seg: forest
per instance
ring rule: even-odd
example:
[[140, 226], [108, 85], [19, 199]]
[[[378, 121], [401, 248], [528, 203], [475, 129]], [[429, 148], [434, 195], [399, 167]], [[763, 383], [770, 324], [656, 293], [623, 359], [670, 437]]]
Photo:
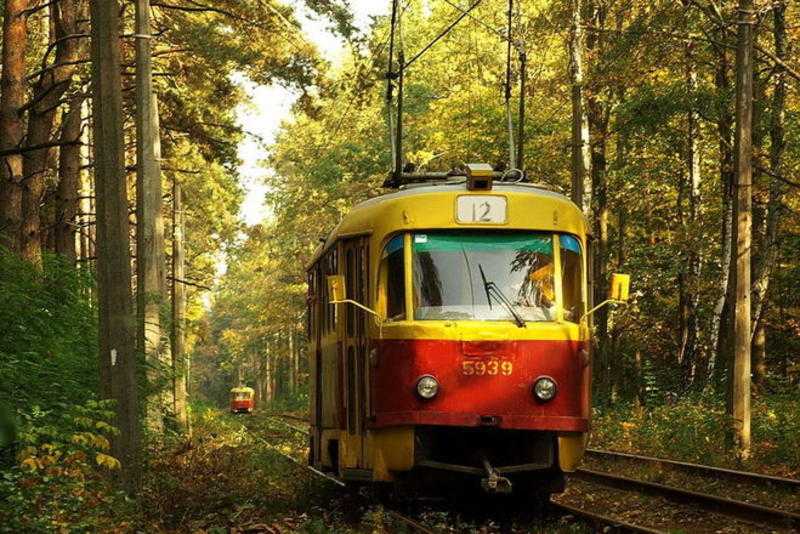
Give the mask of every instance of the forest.
[[[391, 97], [393, 63], [405, 59], [401, 167], [425, 171], [447, 171], [463, 163], [514, 164], [535, 181], [567, 196], [583, 211], [594, 239], [592, 283], [596, 303], [605, 300], [610, 273], [631, 274], [631, 297], [627, 305], [600, 309], [594, 316], [590, 446], [795, 478], [800, 471], [800, 202], [800, 5], [784, 0], [400, 0], [363, 26], [353, 17], [357, 2], [346, 0], [3, 0], [0, 78], [0, 532], [398, 532], [380, 506], [337, 497], [325, 484], [294, 476], [287, 455], [302, 464], [308, 442], [285, 434], [308, 417], [311, 402], [307, 268], [335, 225], [358, 203], [382, 194], [394, 161], [392, 125], [400, 113]], [[266, 216], [259, 224], [246, 224], [240, 212], [247, 193], [239, 149], [250, 134], [239, 117], [253, 103], [252, 86], [284, 87], [297, 96], [273, 141], [260, 145]], [[332, 62], [305, 32], [300, 11], [321, 22], [343, 45], [342, 57]], [[228, 414], [229, 391], [239, 384], [255, 389], [256, 414], [243, 423]]]

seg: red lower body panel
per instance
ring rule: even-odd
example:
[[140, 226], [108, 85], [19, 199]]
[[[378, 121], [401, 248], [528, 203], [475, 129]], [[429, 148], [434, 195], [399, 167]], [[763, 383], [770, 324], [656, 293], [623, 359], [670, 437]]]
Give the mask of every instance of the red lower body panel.
[[[488, 426], [511, 429], [587, 432], [589, 424], [589, 366], [579, 353], [583, 343], [568, 341], [495, 341], [407, 340], [380, 340], [372, 370], [373, 428], [407, 425]], [[534, 382], [542, 376], [552, 377], [558, 386], [556, 396], [546, 403], [536, 399], [532, 390]], [[416, 393], [416, 382], [422, 375], [433, 375], [440, 384], [439, 392], [433, 399], [423, 400]]]
[[251, 401], [231, 401], [231, 411], [252, 411], [254, 403]]

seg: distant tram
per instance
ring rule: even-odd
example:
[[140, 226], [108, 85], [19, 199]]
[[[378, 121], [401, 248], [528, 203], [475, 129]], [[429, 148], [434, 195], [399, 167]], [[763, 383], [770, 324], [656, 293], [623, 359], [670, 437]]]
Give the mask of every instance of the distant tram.
[[253, 412], [255, 391], [251, 387], [238, 386], [240, 387], [235, 387], [230, 390], [230, 411], [235, 414], [240, 413], [245, 413], [249, 414]]
[[[590, 280], [591, 250], [587, 223], [579, 208], [562, 195], [532, 184], [494, 181], [484, 165], [467, 168], [466, 175], [434, 183], [414, 184], [356, 205], [319, 248], [308, 270], [308, 325], [311, 366], [311, 437], [309, 463], [349, 481], [453, 481], [494, 492], [524, 491], [542, 496], [564, 490], [564, 473], [575, 470], [583, 456], [590, 426], [590, 318], [592, 310]], [[613, 275], [614, 301], [627, 299], [627, 276]]]

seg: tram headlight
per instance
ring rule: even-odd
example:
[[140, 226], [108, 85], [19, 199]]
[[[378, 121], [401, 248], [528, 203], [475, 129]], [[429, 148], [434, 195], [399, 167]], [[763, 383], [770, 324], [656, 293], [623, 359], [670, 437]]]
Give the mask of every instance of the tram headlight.
[[417, 380], [416, 387], [416, 392], [422, 399], [429, 400], [436, 396], [439, 390], [439, 384], [435, 377], [428, 375], [424, 375]]
[[533, 392], [536, 398], [544, 402], [552, 400], [556, 396], [557, 388], [556, 382], [551, 377], [544, 376], [537, 379], [535, 383], [534, 382]]

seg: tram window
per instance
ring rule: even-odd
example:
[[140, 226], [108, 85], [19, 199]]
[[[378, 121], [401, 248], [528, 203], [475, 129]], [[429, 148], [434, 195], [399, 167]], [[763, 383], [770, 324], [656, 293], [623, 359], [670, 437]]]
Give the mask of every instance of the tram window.
[[582, 292], [582, 269], [581, 246], [577, 238], [570, 235], [561, 235], [559, 238], [560, 242], [561, 260], [564, 319], [573, 322], [578, 322], [583, 311]]
[[[321, 282], [319, 288], [322, 295], [323, 313], [323, 332], [332, 332], [335, 328], [335, 320], [336, 306], [330, 304], [330, 297], [325, 289], [326, 285]], [[324, 281], [327, 275], [337, 274], [336, 250], [333, 248], [321, 259], [322, 280]]]
[[554, 278], [553, 234], [530, 232], [451, 232], [418, 233], [413, 236], [414, 319], [423, 320], [471, 320], [504, 321], [515, 320], [514, 315], [524, 321], [551, 321], [555, 319], [556, 301]]
[[404, 256], [403, 252], [404, 244], [404, 239], [402, 234], [392, 238], [386, 246], [381, 257], [381, 264], [380, 269], [386, 273], [386, 285], [385, 289], [387, 302], [386, 313], [387, 320], [401, 320], [405, 318], [405, 288], [404, 265]]

